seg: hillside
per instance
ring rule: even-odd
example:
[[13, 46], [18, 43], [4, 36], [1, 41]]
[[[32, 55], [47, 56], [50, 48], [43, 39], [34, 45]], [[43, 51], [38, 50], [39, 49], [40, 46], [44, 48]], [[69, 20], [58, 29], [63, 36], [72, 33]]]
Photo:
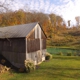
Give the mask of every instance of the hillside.
[[[77, 48], [79, 49], [80, 45], [80, 30], [75, 30], [70, 29], [66, 30], [64, 33], [64, 31], [59, 34], [58, 33], [55, 37], [54, 35], [53, 38], [52, 46], [64, 46], [68, 47]], [[51, 40], [46, 41], [49, 43], [47, 43], [49, 46], [50, 41]]]

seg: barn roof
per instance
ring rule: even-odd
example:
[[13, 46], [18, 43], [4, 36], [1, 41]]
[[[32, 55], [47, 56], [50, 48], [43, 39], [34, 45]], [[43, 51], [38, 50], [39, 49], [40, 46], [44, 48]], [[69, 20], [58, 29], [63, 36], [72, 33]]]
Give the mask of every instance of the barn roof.
[[25, 24], [21, 25], [17, 25], [13, 26], [5, 27], [0, 28], [0, 38], [13, 38], [26, 37], [30, 32], [38, 23], [39, 22], [37, 22], [33, 23]]

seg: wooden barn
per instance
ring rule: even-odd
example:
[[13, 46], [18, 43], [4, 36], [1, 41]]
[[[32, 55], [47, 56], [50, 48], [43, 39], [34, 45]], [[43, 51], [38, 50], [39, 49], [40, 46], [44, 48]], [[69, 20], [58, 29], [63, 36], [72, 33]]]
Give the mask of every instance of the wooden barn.
[[36, 65], [45, 60], [46, 46], [46, 36], [39, 23], [35, 22], [36, 23], [32, 23], [20, 25], [5, 27], [1, 27], [0, 30], [0, 54], [1, 54], [15, 66], [19, 68], [23, 68], [24, 66], [24, 61], [27, 60], [33, 60], [34, 64]]

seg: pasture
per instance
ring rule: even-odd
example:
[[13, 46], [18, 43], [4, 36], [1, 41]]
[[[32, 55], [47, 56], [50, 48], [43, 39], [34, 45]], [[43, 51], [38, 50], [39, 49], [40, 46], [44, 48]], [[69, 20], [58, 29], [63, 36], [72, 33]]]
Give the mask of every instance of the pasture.
[[64, 56], [66, 57], [60, 56], [58, 57], [54, 56], [52, 60], [43, 62], [43, 63], [38, 66], [36, 70], [30, 73], [19, 73], [12, 71], [14, 72], [9, 72], [1, 73], [0, 76], [0, 80], [80, 80], [80, 57], [76, 56], [73, 57], [69, 56], [71, 57], [67, 56]]
[[[48, 61], [45, 61], [39, 65], [38, 65], [36, 70], [29, 73], [20, 73], [15, 71], [11, 71], [3, 73], [0, 73], [0, 80], [80, 80], [80, 56], [65, 56], [67, 55], [63, 56], [57, 55], [55, 54], [58, 53], [58, 49], [57, 52], [54, 50], [50, 48], [48, 48], [48, 52], [52, 53], [50, 54], [55, 53], [52, 51], [55, 51], [56, 52], [52, 59]], [[66, 50], [61, 50], [64, 51], [65, 51]], [[64, 53], [66, 52], [62, 52]]]
[[66, 57], [67, 53], [72, 53], [72, 55], [75, 55], [76, 53], [76, 55], [80, 53], [80, 49], [68, 48], [67, 47], [63, 48], [58, 48], [54, 47], [56, 48], [52, 47], [47, 47], [47, 51], [53, 55], [55, 55], [59, 53], [63, 53], [64, 57], [65, 55]]

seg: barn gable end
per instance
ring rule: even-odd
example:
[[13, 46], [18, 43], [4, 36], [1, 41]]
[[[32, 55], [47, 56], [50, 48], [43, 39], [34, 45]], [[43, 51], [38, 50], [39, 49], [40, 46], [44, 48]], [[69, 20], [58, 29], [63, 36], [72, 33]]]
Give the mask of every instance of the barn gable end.
[[[34, 61], [35, 65], [43, 61], [44, 60], [45, 60], [46, 46], [46, 37], [40, 25], [38, 24], [37, 24], [30, 34], [27, 36], [26, 41], [27, 46], [26, 49], [26, 59], [32, 59]], [[34, 37], [33, 38], [33, 36], [34, 36]]]

